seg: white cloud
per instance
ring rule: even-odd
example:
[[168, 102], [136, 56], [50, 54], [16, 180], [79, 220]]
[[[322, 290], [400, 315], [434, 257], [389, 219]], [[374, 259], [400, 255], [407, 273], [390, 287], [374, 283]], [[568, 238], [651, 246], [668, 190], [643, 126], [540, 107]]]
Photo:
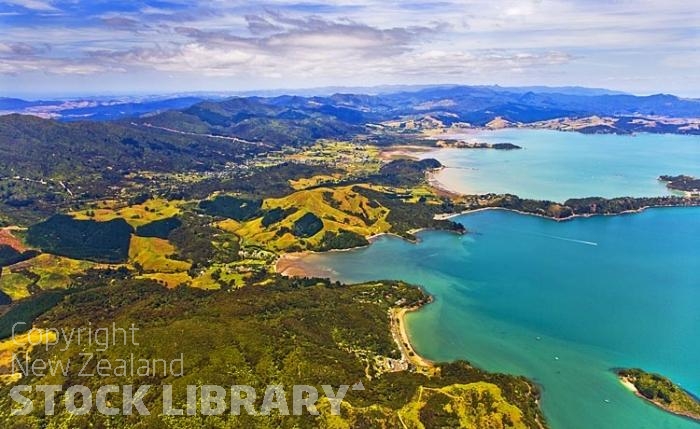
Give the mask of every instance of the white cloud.
[[40, 0], [3, 0], [0, 4], [5, 4], [19, 6], [29, 9], [39, 11], [57, 11], [58, 9], [52, 5], [50, 1]]
[[[97, 12], [81, 26], [58, 16], [40, 29], [27, 24], [8, 25], [0, 36], [0, 73], [23, 73], [30, 69], [56, 73], [102, 73], [106, 70], [125, 70], [137, 76], [156, 71], [186, 76], [235, 77], [238, 81], [281, 77], [290, 81], [344, 83], [352, 79], [371, 84], [405, 79], [424, 81], [510, 79], [516, 75], [525, 83], [548, 83], [541, 79], [567, 79], [570, 84], [593, 84], [617, 76], [634, 75], [642, 64], [650, 73], [672, 79], [675, 71], [688, 75], [688, 63], [696, 64], [700, 36], [695, 23], [700, 21], [700, 10], [681, 0], [650, 1], [620, 0], [615, 2], [546, 0], [459, 0], [445, 1], [331, 0], [318, 5], [279, 0], [269, 0], [259, 3], [220, 0], [204, 3], [181, 2], [181, 7], [168, 9], [146, 5], [129, 13], [107, 8]], [[8, 2], [41, 12], [54, 11], [57, 4], [46, 0], [12, 0]], [[38, 49], [46, 39], [51, 41], [51, 49]]]

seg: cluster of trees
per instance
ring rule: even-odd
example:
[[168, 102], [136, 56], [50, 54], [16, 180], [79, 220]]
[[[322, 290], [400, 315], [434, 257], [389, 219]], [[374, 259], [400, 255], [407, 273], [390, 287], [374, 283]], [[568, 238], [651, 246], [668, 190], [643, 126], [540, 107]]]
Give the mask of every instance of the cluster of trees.
[[228, 195], [220, 195], [211, 200], [204, 200], [199, 203], [199, 207], [206, 213], [212, 216], [224, 217], [239, 221], [243, 221], [251, 219], [260, 215], [262, 204], [262, 200], [256, 199], [248, 199], [236, 197]]
[[155, 237], [165, 239], [167, 239], [171, 232], [182, 225], [182, 221], [177, 217], [168, 218], [157, 220], [141, 226], [137, 227], [135, 232], [137, 236], [146, 237]]
[[[193, 261], [193, 269], [209, 265], [214, 262], [228, 262], [240, 260], [239, 250], [240, 246], [237, 237], [221, 230], [212, 225], [213, 218], [206, 216], [199, 216], [193, 213], [186, 212], [180, 217], [181, 225], [170, 232], [167, 238], [177, 249], [177, 259]], [[225, 246], [217, 244], [225, 242]]]
[[307, 212], [301, 217], [295, 221], [292, 227], [292, 234], [298, 237], [307, 238], [312, 236], [320, 232], [323, 228], [323, 223], [321, 219], [317, 216], [311, 212]]
[[35, 250], [28, 250], [21, 252], [17, 250], [11, 246], [6, 244], [0, 244], [0, 268], [6, 266], [12, 265], [25, 260], [30, 259], [39, 253]]
[[[5, 339], [11, 336], [13, 332], [13, 326], [15, 333], [25, 332], [30, 329], [34, 320], [42, 314], [55, 306], [62, 300], [66, 293], [65, 291], [58, 290], [43, 292], [38, 294], [29, 299], [20, 300], [12, 305], [0, 318], [0, 339]], [[6, 305], [10, 303], [7, 299], [3, 299], [1, 305]], [[14, 325], [24, 321], [24, 325]], [[5, 293], [1, 293], [6, 297]]]
[[434, 159], [413, 160], [407, 159], [398, 159], [382, 165], [378, 173], [370, 177], [371, 182], [388, 186], [399, 187], [412, 187], [424, 182], [426, 171], [436, 169], [442, 167], [441, 163]]
[[663, 181], [667, 182], [667, 187], [670, 189], [688, 192], [698, 192], [700, 189], [700, 179], [691, 176], [681, 175], [677, 176], [673, 176], [663, 175], [659, 179]]
[[368, 240], [363, 236], [348, 230], [340, 229], [338, 232], [326, 231], [322, 237], [318, 250], [323, 251], [334, 249], [346, 249], [369, 245]]
[[131, 234], [134, 230], [123, 218], [117, 218], [109, 221], [99, 222], [92, 220], [77, 220], [68, 215], [57, 214], [42, 222], [32, 225], [28, 230], [26, 239], [30, 245], [41, 249], [46, 252], [77, 259], [81, 259], [99, 262], [116, 263], [127, 261]]
[[293, 207], [286, 209], [281, 208], [277, 207], [266, 211], [261, 221], [262, 226], [267, 227], [274, 224], [278, 223], [297, 211], [297, 209]]

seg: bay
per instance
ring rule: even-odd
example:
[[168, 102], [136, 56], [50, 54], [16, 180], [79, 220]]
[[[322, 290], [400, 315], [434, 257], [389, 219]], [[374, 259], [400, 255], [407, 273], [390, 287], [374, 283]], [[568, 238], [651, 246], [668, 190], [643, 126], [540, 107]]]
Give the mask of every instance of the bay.
[[642, 197], [667, 195], [673, 193], [657, 178], [662, 175], [688, 175], [700, 177], [700, 136], [646, 134], [626, 135], [596, 135], [546, 130], [505, 129], [452, 135], [447, 137], [479, 142], [496, 143], [509, 142], [521, 146], [521, 150], [467, 149], [440, 149], [424, 153], [420, 157], [437, 159], [447, 167], [436, 174], [436, 178], [445, 188], [465, 194], [510, 193], [522, 198], [543, 199], [562, 202], [569, 198], [597, 196], [608, 198], [625, 196]]
[[612, 369], [618, 367], [638, 367], [667, 376], [698, 396], [700, 390], [700, 284], [697, 273], [700, 268], [700, 208], [662, 208], [629, 215], [582, 218], [561, 222], [499, 210], [482, 211], [457, 217], [471, 232], [464, 236], [432, 230], [420, 233], [417, 245], [393, 236], [383, 236], [367, 248], [307, 256], [303, 263], [325, 268], [332, 277], [348, 282], [398, 278], [422, 286], [435, 297], [435, 302], [407, 317], [408, 330], [417, 351], [427, 358], [442, 361], [465, 359], [486, 370], [526, 375], [543, 388], [542, 408], [553, 429], [608, 428], [690, 429], [700, 427], [696, 422], [666, 413], [634, 396], [619, 383]]

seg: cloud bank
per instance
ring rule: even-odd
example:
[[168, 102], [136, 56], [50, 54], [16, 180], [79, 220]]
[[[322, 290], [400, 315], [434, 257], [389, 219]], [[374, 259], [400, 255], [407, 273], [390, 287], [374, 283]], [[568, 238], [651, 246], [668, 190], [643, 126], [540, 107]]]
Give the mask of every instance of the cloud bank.
[[[118, 90], [211, 90], [330, 85], [365, 85], [395, 83], [432, 83], [573, 84], [611, 87], [639, 92], [664, 90], [690, 94], [700, 93], [700, 84], [688, 64], [699, 63], [700, 13], [687, 2], [672, 0], [662, 2], [621, 0], [617, 2], [533, 0], [511, 1], [417, 1], [399, 2], [367, 0], [353, 1], [336, 0], [320, 3], [273, 0], [264, 3], [214, 0], [204, 3], [174, 0], [115, 2], [100, 0], [12, 0], [0, 2], [0, 89], [29, 84], [39, 90], [53, 84], [89, 88], [105, 84]], [[162, 76], [161, 89], [153, 76]]]

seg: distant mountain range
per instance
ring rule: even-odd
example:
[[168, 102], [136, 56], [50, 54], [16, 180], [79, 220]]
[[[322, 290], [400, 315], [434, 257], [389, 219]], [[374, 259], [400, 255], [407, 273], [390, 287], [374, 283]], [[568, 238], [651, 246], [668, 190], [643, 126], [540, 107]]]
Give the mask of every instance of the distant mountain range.
[[[447, 123], [466, 122], [476, 125], [483, 125], [497, 117], [513, 122], [526, 123], [564, 117], [607, 116], [633, 116], [700, 117], [700, 100], [680, 98], [672, 95], [660, 94], [648, 96], [637, 96], [599, 88], [531, 86], [527, 87], [472, 86], [440, 85], [436, 86], [390, 86], [367, 88], [346, 88], [340, 87], [299, 90], [280, 95], [280, 91], [266, 91], [240, 93], [234, 97], [253, 100], [261, 105], [300, 110], [310, 107], [304, 103], [318, 104], [335, 108], [357, 110], [356, 118], [377, 120], [395, 119], [401, 116], [421, 114], [433, 116]], [[130, 97], [95, 97], [82, 99], [29, 101], [15, 98], [0, 98], [0, 114], [15, 113], [28, 114], [65, 121], [88, 120], [110, 120], [138, 117], [166, 111], [187, 109], [199, 103], [225, 100], [231, 94], [207, 93], [186, 95]]]
[[14, 98], [0, 98], [0, 115], [16, 113], [33, 115], [46, 118], [52, 118], [64, 121], [93, 120], [112, 120], [127, 117], [134, 117], [150, 113], [174, 109], [183, 109], [205, 100], [206, 98], [191, 96], [168, 98], [156, 97], [96, 98], [57, 100], [40, 100], [30, 101]]
[[636, 96], [623, 94], [581, 95], [572, 94], [583, 90], [573, 88], [570, 94], [527, 91], [496, 87], [438, 86], [416, 90], [373, 95], [340, 93], [329, 96], [236, 97], [220, 100], [203, 100], [193, 96], [158, 99], [93, 100], [53, 102], [0, 98], [0, 108], [6, 111], [49, 112], [63, 121], [58, 121], [17, 114], [0, 116], [0, 149], [10, 161], [0, 171], [3, 176], [86, 178], [109, 167], [115, 173], [149, 168], [155, 171], [171, 171], [175, 169], [206, 169], [253, 154], [288, 146], [302, 146], [323, 138], [348, 139], [358, 135], [372, 135], [376, 129], [390, 130], [410, 121], [424, 127], [475, 126], [522, 126], [601, 133], [650, 132], [700, 134], [700, 100], [684, 99], [669, 95]]
[[467, 126], [523, 126], [602, 133], [650, 132], [700, 134], [700, 100], [684, 99], [669, 95], [636, 96], [624, 94], [582, 95], [529, 91], [513, 92], [507, 89], [494, 87], [439, 86], [419, 90], [373, 95], [346, 93], [308, 97], [285, 95], [274, 97], [239, 97], [221, 101], [206, 101], [178, 111], [169, 111], [133, 119], [137, 123], [193, 133], [233, 136], [254, 141], [265, 141], [274, 145], [285, 144], [297, 145], [316, 138], [329, 137], [344, 137], [358, 131], [367, 124], [377, 124], [387, 121], [429, 119], [425, 122], [444, 127], [460, 124]]

